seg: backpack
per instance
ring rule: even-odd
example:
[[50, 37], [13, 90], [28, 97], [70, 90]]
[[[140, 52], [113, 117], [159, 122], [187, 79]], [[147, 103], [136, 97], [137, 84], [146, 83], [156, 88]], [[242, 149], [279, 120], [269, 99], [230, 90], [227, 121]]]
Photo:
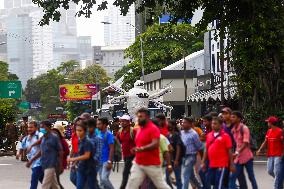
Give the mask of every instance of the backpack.
[[[257, 151], [258, 149], [257, 143], [256, 139], [252, 133], [250, 131], [250, 141], [249, 142], [250, 148], [252, 151], [253, 152]], [[240, 130], [241, 135], [243, 138], [244, 134], [244, 125], [243, 125]]]

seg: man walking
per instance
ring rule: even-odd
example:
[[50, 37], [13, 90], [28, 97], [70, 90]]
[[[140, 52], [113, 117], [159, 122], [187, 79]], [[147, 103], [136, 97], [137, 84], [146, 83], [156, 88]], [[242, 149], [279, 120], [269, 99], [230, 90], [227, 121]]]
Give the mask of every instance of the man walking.
[[137, 116], [139, 128], [135, 139], [136, 147], [132, 150], [136, 152], [134, 163], [131, 170], [131, 174], [126, 189], [138, 189], [144, 180], [147, 175], [150, 178], [157, 189], [170, 189], [163, 178], [163, 175], [161, 165], [159, 150], [160, 131], [152, 122], [150, 119], [150, 112], [146, 108], [142, 108], [137, 111]]
[[122, 182], [120, 188], [121, 189], [125, 189], [125, 188], [127, 184], [130, 172], [132, 166], [132, 162], [134, 158], [134, 154], [130, 151], [135, 147], [135, 141], [136, 132], [131, 126], [131, 119], [129, 115], [122, 115], [124, 116], [120, 117], [120, 123], [122, 127], [117, 134], [116, 139], [120, 142], [122, 150], [122, 154], [124, 159], [124, 166]]
[[44, 171], [44, 177], [42, 185], [42, 189], [60, 189], [60, 187], [57, 180], [56, 174], [57, 168], [59, 172], [59, 173], [63, 172], [63, 149], [60, 141], [58, 136], [57, 136], [51, 132], [51, 127], [52, 125], [50, 121], [42, 121], [41, 124], [40, 131], [43, 135], [42, 140], [40, 146], [40, 151], [27, 163], [31, 164], [40, 157], [41, 157], [41, 164]]
[[160, 113], [156, 115], [156, 119], [159, 123], [159, 125], [160, 133], [166, 137], [167, 137], [169, 133], [168, 130], [168, 126], [167, 122], [166, 117], [163, 113]]
[[[88, 138], [89, 140], [92, 144], [93, 149], [92, 154], [94, 160], [96, 165], [96, 169], [95, 173], [97, 173], [98, 168], [99, 168], [102, 154], [102, 151], [104, 143], [103, 139], [100, 136], [96, 135], [100, 133], [96, 133], [96, 121], [94, 118], [92, 118], [87, 121], [88, 126]], [[97, 174], [96, 174], [94, 178], [96, 180], [94, 180], [96, 188], [100, 188], [99, 187], [97, 179]]]
[[[42, 182], [43, 181], [44, 173], [41, 165], [40, 158], [37, 159], [32, 162], [31, 161], [31, 160], [40, 150], [39, 146], [33, 146], [30, 151], [27, 155], [28, 162], [27, 162], [26, 166], [29, 167], [31, 166], [32, 172], [31, 178], [31, 182], [30, 189], [37, 189], [38, 183], [38, 181]], [[16, 159], [19, 159], [22, 155], [24, 151], [25, 150], [33, 144], [37, 142], [42, 136], [42, 133], [40, 133], [36, 130], [38, 130], [37, 123], [34, 121], [33, 121], [28, 124], [28, 136], [24, 137], [20, 147], [20, 150], [16, 157]]]
[[[215, 117], [212, 120], [212, 127], [213, 131], [208, 134], [206, 140], [206, 149], [203, 158], [201, 166], [203, 170], [208, 169], [207, 181], [209, 184], [214, 186], [214, 189], [226, 189], [229, 184], [225, 181], [228, 180], [229, 169], [234, 172], [234, 167], [232, 153], [232, 143], [230, 137], [222, 128], [222, 119]], [[209, 161], [209, 169], [206, 165], [207, 158]]]
[[114, 137], [110, 131], [109, 132], [107, 128], [109, 122], [107, 118], [99, 118], [97, 121], [97, 125], [100, 131], [100, 136], [103, 140], [102, 156], [101, 157], [99, 173], [100, 177], [100, 184], [106, 189], [114, 189], [113, 185], [112, 184], [109, 179], [112, 167], [112, 160], [114, 152]]
[[232, 131], [233, 136], [236, 143], [236, 146], [234, 155], [234, 161], [236, 168], [236, 173], [231, 174], [229, 185], [229, 189], [236, 189], [236, 179], [243, 171], [243, 170], [245, 166], [250, 181], [252, 186], [252, 189], [258, 189], [254, 173], [253, 164], [253, 154], [250, 148], [250, 132], [248, 127], [241, 122], [243, 118], [243, 117], [241, 113], [242, 112], [234, 111], [231, 116], [231, 122], [234, 126], [231, 131]]
[[198, 134], [192, 129], [193, 127], [194, 119], [192, 118], [187, 117], [183, 119], [182, 126], [183, 130], [181, 132], [181, 137], [182, 141], [186, 148], [183, 165], [184, 172], [183, 175], [184, 178], [183, 189], [188, 189], [189, 183], [191, 181], [193, 185], [197, 187], [198, 189], [202, 187], [197, 178], [194, 172], [194, 166], [196, 162], [197, 158], [197, 154], [198, 152], [202, 154], [202, 152], [203, 146], [201, 142]]
[[268, 159], [267, 166], [268, 172], [273, 178], [274, 176], [274, 189], [283, 189], [283, 158], [282, 160], [283, 152], [283, 131], [281, 128], [277, 127], [278, 118], [273, 116], [270, 116], [266, 121], [268, 125], [269, 128], [266, 134], [265, 140], [257, 152], [257, 155], [260, 155], [262, 150], [267, 147], [267, 155]]

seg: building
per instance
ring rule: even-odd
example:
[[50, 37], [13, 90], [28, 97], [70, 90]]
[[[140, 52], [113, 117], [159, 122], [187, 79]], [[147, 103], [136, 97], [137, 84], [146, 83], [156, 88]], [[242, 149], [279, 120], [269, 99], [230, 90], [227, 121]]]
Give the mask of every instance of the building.
[[133, 5], [130, 7], [128, 12], [126, 16], [121, 15], [119, 8], [113, 5], [112, 6], [113, 0], [112, 1], [108, 1], [109, 6], [107, 10], [107, 14], [104, 19], [105, 24], [104, 29], [104, 36], [105, 46], [130, 46], [135, 40], [135, 6]]
[[47, 72], [49, 65], [53, 57], [52, 36], [52, 26], [45, 26], [41, 27], [38, 24], [42, 16], [42, 11], [35, 11], [28, 13], [21, 13], [21, 11], [17, 9], [13, 9], [13, 12], [6, 18], [7, 38], [7, 59], [9, 66], [9, 71], [17, 75], [22, 82], [24, 88], [27, 82], [30, 78], [34, 78], [43, 73]]
[[7, 34], [6, 29], [5, 29], [3, 24], [1, 24], [1, 19], [0, 21], [0, 61], [8, 62], [7, 61]]
[[93, 60], [93, 49], [91, 43], [91, 36], [78, 36], [77, 39], [78, 45], [79, 59], [82, 60]]
[[113, 77], [116, 71], [117, 71], [127, 64], [128, 64], [130, 60], [125, 58], [124, 50], [128, 47], [126, 46], [105, 46], [107, 47], [102, 47], [101, 50], [103, 57], [101, 66], [106, 70], [107, 74], [111, 77]]
[[93, 49], [93, 62], [96, 64], [102, 64], [103, 56], [101, 49], [103, 47], [99, 46], [94, 46], [92, 47]]

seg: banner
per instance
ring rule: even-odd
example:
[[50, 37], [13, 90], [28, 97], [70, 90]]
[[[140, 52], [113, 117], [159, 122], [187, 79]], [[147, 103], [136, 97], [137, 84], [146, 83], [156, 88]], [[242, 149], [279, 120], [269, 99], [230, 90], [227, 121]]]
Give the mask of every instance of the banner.
[[65, 85], [60, 85], [59, 89], [60, 93], [60, 100], [63, 101], [89, 100], [91, 100], [93, 95], [95, 95], [98, 90], [99, 92], [99, 86], [97, 86], [94, 84], [63, 84]]

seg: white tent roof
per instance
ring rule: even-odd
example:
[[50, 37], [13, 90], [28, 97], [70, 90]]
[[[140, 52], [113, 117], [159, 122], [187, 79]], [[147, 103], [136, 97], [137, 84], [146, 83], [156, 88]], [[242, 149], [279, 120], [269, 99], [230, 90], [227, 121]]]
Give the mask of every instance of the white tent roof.
[[[208, 101], [209, 97], [210, 98], [214, 100], [221, 99], [221, 88], [218, 88], [214, 89], [206, 91], [199, 91], [189, 96], [188, 99], [189, 102], [204, 101]], [[229, 89], [225, 87], [224, 90], [224, 96], [226, 100], [227, 98], [228, 100], [229, 96], [232, 97], [236, 95], [237, 89], [236, 87], [230, 87]]]

